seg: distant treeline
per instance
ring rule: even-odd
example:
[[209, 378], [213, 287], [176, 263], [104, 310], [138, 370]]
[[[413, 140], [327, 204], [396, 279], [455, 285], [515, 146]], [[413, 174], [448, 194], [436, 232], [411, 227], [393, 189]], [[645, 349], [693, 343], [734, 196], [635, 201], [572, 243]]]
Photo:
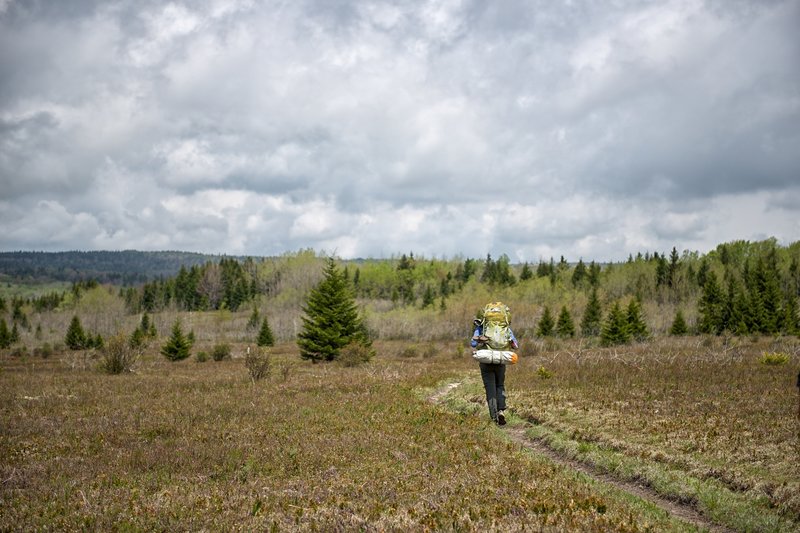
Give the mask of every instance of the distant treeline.
[[[596, 333], [599, 322], [615, 307], [629, 305], [632, 299], [646, 305], [660, 326], [658, 331], [747, 334], [798, 334], [798, 298], [800, 294], [800, 241], [782, 247], [774, 238], [758, 242], [740, 241], [721, 244], [707, 254], [672, 249], [670, 253], [648, 252], [632, 254], [624, 261], [612, 263], [548, 258], [535, 263], [512, 264], [507, 256], [478, 258], [428, 259], [410, 253], [388, 259], [337, 261], [357, 300], [374, 309], [375, 316], [393, 310], [446, 310], [452, 306], [473, 305], [474, 294], [486, 298], [500, 298], [518, 306], [527, 306], [528, 318], [538, 308], [584, 318], [593, 305], [594, 326], [580, 329]], [[21, 252], [0, 254], [0, 266], [5, 260], [18, 266], [17, 270], [7, 268], [1, 272], [45, 276], [48, 271], [74, 278], [72, 293], [52, 293], [29, 299], [0, 300], [0, 311], [22, 316], [24, 305], [36, 312], [52, 310], [79, 299], [99, 283], [117, 285], [128, 312], [238, 310], [245, 306], [257, 307], [267, 302], [271, 308], [298, 313], [307, 295], [320, 280], [326, 257], [309, 249], [277, 257], [235, 258], [173, 252], [70, 252], [55, 254]], [[681, 311], [690, 319], [686, 326]]]
[[25, 281], [62, 281], [73, 282], [92, 279], [102, 283], [108, 283], [120, 285], [136, 285], [161, 277], [175, 276], [182, 267], [189, 267], [220, 259], [216, 256], [185, 252], [170, 251], [148, 252], [127, 250], [129, 251], [92, 251], [36, 252], [23, 251], [11, 252], [0, 252], [0, 273], [16, 280]]
[[[541, 303], [560, 304], [575, 300], [575, 294], [601, 293], [607, 307], [620, 300], [650, 301], [657, 305], [697, 306], [696, 331], [701, 333], [766, 334], [798, 334], [798, 297], [800, 293], [800, 241], [784, 248], [772, 239], [755, 243], [740, 241], [722, 244], [706, 255], [689, 252], [631, 254], [627, 261], [601, 265], [593, 261], [570, 263], [564, 259], [541, 261], [536, 265], [511, 265], [508, 257], [458, 260], [424, 259], [405, 254], [398, 259], [343, 262], [341, 266], [355, 296], [364, 301], [391, 301], [393, 307], [446, 308], [450, 299], [460, 294], [465, 286], [486, 286], [492, 293], [500, 289], [513, 298], [521, 298], [535, 287], [540, 287]], [[322, 259], [310, 251], [281, 258], [236, 260], [229, 258], [181, 269], [176, 276], [149, 282], [137, 288], [128, 288], [123, 295], [130, 312], [155, 311], [171, 308], [189, 311], [225, 308], [234, 311], [261, 295], [291, 299], [298, 305], [321, 271]]]

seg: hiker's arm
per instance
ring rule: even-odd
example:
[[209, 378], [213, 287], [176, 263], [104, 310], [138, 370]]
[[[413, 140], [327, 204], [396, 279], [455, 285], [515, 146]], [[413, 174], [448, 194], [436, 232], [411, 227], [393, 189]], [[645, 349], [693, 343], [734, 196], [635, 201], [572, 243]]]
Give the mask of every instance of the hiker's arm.
[[519, 348], [519, 346], [516, 338], [514, 334], [512, 329], [509, 326], [509, 333], [511, 338], [510, 339], [512, 348], [517, 349]]
[[471, 339], [470, 345], [474, 348], [478, 346], [479, 340], [480, 335], [481, 336], [482, 332], [480, 327], [479, 327], [477, 328], [476, 328]]

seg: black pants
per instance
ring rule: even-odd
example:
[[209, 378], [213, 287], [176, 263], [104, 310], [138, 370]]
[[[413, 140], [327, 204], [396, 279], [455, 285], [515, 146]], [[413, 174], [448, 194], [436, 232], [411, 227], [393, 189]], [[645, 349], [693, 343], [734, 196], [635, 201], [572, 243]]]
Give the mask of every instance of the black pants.
[[496, 423], [498, 419], [498, 411], [506, 410], [506, 398], [504, 386], [505, 370], [505, 365], [480, 363], [480, 371], [486, 394], [486, 398], [490, 416]]

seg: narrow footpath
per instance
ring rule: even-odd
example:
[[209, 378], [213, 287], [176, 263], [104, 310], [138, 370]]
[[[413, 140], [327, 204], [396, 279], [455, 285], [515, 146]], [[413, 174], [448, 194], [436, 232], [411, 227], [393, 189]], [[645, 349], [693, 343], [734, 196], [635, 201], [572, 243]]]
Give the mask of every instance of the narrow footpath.
[[[696, 509], [690, 505], [668, 499], [658, 493], [650, 487], [632, 482], [619, 479], [597, 469], [591, 465], [566, 457], [549, 447], [544, 442], [528, 437], [526, 433], [527, 424], [522, 426], [517, 425], [513, 426], [509, 425], [504, 426], [503, 430], [511, 440], [524, 448], [546, 457], [555, 463], [570, 469], [580, 472], [594, 480], [614, 487], [620, 490], [652, 503], [666, 512], [699, 528], [714, 532], [731, 532], [732, 530], [711, 521]], [[438, 405], [451, 391], [460, 386], [462, 382], [451, 382], [441, 387], [428, 397], [428, 401]]]

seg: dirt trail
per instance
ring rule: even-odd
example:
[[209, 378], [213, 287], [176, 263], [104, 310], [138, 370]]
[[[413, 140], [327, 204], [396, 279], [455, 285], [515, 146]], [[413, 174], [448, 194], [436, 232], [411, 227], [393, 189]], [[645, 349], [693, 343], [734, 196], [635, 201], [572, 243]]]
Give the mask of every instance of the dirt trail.
[[[564, 456], [540, 441], [528, 437], [525, 433], [525, 426], [506, 426], [502, 429], [507, 433], [510, 439], [521, 446], [546, 457], [555, 463], [580, 472], [593, 479], [634, 495], [652, 503], [668, 513], [700, 528], [715, 532], [727, 532], [734, 531], [710, 520], [690, 505], [671, 500], [660, 495], [654, 490], [649, 487], [632, 482], [619, 479], [600, 471], [591, 465]], [[459, 386], [462, 382], [452, 382], [437, 389], [428, 399], [432, 403], [440, 403], [446, 395]]]

